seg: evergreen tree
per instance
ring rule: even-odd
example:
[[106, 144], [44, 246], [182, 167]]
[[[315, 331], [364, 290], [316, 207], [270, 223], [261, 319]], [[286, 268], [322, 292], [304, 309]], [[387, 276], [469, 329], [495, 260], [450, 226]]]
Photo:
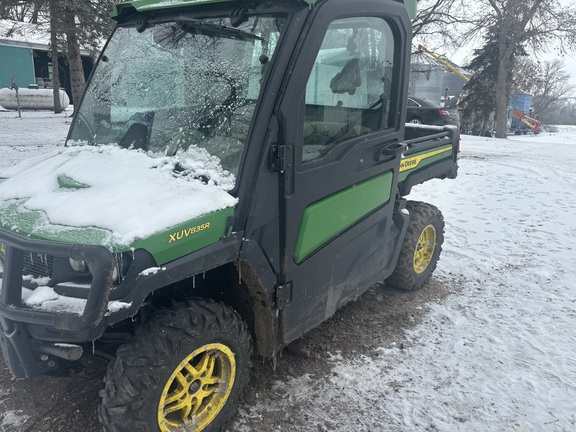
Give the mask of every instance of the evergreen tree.
[[44, 23], [49, 24], [51, 31], [51, 47], [54, 87], [58, 87], [58, 53], [62, 53], [66, 57], [68, 62], [72, 89], [72, 101], [77, 104], [81, 97], [85, 83], [81, 54], [81, 50], [88, 50], [94, 58], [101, 46], [110, 34], [114, 25], [108, 14], [116, 2], [112, 0], [0, 0], [0, 17], [13, 20], [40, 24]]
[[81, 50], [85, 49], [90, 51], [94, 57], [104, 40], [108, 37], [114, 25], [108, 14], [113, 6], [114, 2], [110, 0], [92, 0], [79, 2], [74, 0], [46, 0], [50, 5], [50, 10], [58, 15], [51, 18], [51, 27], [57, 26], [56, 32], [65, 36], [65, 51], [68, 62], [72, 92], [72, 100], [75, 104], [79, 103], [85, 84], [85, 75], [82, 63]]
[[[484, 37], [484, 44], [481, 48], [474, 50], [474, 57], [467, 67], [474, 75], [464, 88], [466, 95], [461, 102], [463, 121], [473, 123], [473, 130], [484, 135], [488, 126], [489, 117], [497, 110], [499, 69], [500, 63], [499, 48], [500, 28], [491, 26]], [[508, 69], [504, 88], [505, 98], [508, 102], [513, 84], [513, 67], [516, 57], [527, 55], [522, 45], [517, 44], [510, 60], [512, 67]]]
[[554, 103], [566, 101], [576, 100], [576, 85], [570, 83], [570, 73], [566, 71], [564, 62], [558, 59], [551, 61], [535, 61], [532, 57], [528, 57], [520, 62], [517, 68], [515, 68], [515, 89], [520, 92], [524, 92], [533, 96], [532, 105], [538, 115], [544, 115]]

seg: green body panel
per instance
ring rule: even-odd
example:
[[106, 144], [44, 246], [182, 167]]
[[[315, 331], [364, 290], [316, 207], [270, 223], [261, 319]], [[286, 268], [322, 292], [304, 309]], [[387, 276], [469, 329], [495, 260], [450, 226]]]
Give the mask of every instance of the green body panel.
[[403, 0], [405, 6], [407, 10], [409, 16], [413, 21], [416, 17], [417, 13], [417, 0]]
[[[452, 149], [452, 144], [435, 149], [423, 151], [402, 159], [398, 183], [403, 181], [411, 174], [437, 161], [447, 158], [451, 158], [453, 154]], [[413, 165], [413, 166], [404, 170], [402, 168], [402, 164], [407, 160], [414, 160], [418, 163]]]
[[229, 2], [233, 0], [185, 0], [177, 1], [155, 0], [141, 0], [137, 1], [117, 4], [115, 9], [110, 14], [111, 18], [116, 19], [122, 15], [125, 15], [130, 13], [139, 12], [150, 10], [157, 10], [206, 4]]
[[18, 200], [13, 200], [2, 204], [0, 208], [0, 229], [14, 233], [35, 240], [54, 241], [71, 244], [102, 245], [106, 245], [110, 242], [111, 234], [109, 231], [94, 227], [77, 228], [50, 224], [43, 212], [29, 210], [22, 206], [22, 202]]
[[228, 219], [234, 215], [234, 208], [229, 207], [178, 225], [154, 235], [146, 239], [138, 240], [133, 244], [133, 248], [137, 249], [141, 248], [146, 250], [152, 254], [158, 265], [162, 265], [166, 263], [191, 253], [218, 241], [223, 237], [227, 235]]
[[105, 246], [115, 253], [125, 252], [134, 249], [142, 248], [151, 253], [159, 265], [188, 254], [216, 242], [226, 235], [227, 219], [234, 215], [234, 208], [231, 207], [202, 216], [162, 231], [147, 238], [137, 240], [130, 246], [114, 244], [111, 232], [105, 229], [94, 227], [79, 228], [50, 224], [43, 212], [29, 210], [22, 206], [22, 201], [14, 200], [4, 204], [0, 209], [0, 229], [35, 240], [51, 241], [69, 244], [98, 245]]
[[0, 45], [0, 88], [5, 87], [10, 87], [14, 76], [16, 84], [20, 87], [25, 88], [30, 84], [35, 84], [35, 77], [33, 57], [33, 50], [26, 48]]
[[57, 181], [60, 188], [67, 189], [80, 189], [89, 188], [89, 186], [85, 184], [79, 182], [66, 175], [62, 174], [57, 177]]
[[393, 171], [389, 171], [347, 188], [314, 203], [307, 207], [303, 213], [293, 257], [295, 262], [299, 263], [324, 244], [332, 239], [379, 207], [385, 204], [390, 199], [393, 180]]

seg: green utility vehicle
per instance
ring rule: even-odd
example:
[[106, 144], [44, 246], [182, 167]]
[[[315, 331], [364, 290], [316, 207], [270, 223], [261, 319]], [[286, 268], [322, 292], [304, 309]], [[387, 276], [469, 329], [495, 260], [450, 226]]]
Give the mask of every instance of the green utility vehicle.
[[397, 0], [172, 0], [143, 0], [119, 4], [111, 16], [119, 23], [101, 55], [74, 116], [65, 148], [0, 172], [0, 343], [6, 364], [18, 379], [69, 370], [84, 356], [104, 353], [115, 358], [109, 364], [99, 415], [105, 431], [220, 431], [235, 411], [248, 380], [252, 354], [272, 359], [282, 348], [333, 315], [337, 309], [381, 280], [409, 291], [423, 286], [435, 268], [443, 242], [444, 218], [433, 205], [405, 200], [413, 186], [432, 178], [456, 178], [459, 136], [456, 128], [405, 124], [412, 26], [404, 3]]

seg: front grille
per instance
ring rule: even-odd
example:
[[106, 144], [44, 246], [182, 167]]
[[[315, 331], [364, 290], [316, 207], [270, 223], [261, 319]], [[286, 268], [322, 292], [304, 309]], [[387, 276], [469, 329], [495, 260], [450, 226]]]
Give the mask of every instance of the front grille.
[[52, 278], [53, 272], [53, 255], [47, 255], [43, 254], [28, 252], [23, 252], [23, 275], [30, 275], [35, 278], [39, 278], [46, 277]]
[[[45, 278], [51, 279], [53, 275], [53, 266], [54, 256], [32, 252], [22, 251], [22, 274], [24, 281], [24, 285], [29, 286], [31, 281], [33, 285], [36, 280], [41, 280]], [[6, 255], [6, 250], [8, 246], [4, 243], [0, 242], [0, 279], [3, 275]], [[44, 280], [42, 281], [46, 283], [48, 281]]]

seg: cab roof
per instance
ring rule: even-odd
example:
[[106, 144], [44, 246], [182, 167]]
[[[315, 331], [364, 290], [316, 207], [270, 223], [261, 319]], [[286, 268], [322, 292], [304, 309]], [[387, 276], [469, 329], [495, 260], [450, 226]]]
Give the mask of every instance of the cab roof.
[[[138, 0], [129, 2], [117, 4], [115, 9], [110, 12], [111, 19], [118, 20], [123, 16], [125, 16], [135, 12], [142, 12], [154, 10], [161, 10], [166, 9], [209, 4], [214, 3], [239, 3], [243, 0]], [[416, 0], [395, 0], [398, 1], [403, 1], [408, 11], [410, 18], [414, 19], [416, 14]], [[319, 0], [302, 0], [309, 4], [314, 4]]]
[[[214, 3], [240, 3], [242, 0], [137, 0], [129, 2], [117, 4], [115, 9], [110, 14], [111, 18], [117, 20], [121, 17], [136, 12], [143, 12], [153, 10], [158, 10], [182, 7], [190, 6], [203, 5]], [[313, 4], [317, 2], [317, 0], [304, 0], [306, 3]]]

